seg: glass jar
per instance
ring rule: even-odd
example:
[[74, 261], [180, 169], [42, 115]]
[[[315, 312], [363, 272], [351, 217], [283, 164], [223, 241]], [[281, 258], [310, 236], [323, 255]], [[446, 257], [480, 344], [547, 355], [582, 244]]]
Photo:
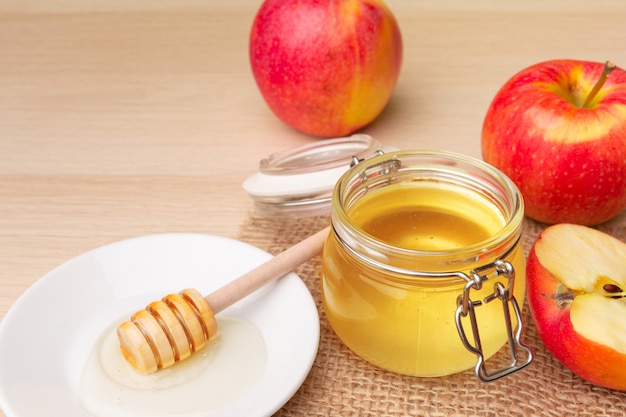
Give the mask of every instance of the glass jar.
[[[520, 340], [522, 322], [520, 309], [525, 295], [525, 257], [520, 243], [523, 221], [523, 201], [517, 188], [504, 174], [484, 162], [459, 154], [435, 151], [398, 151], [375, 156], [355, 164], [339, 180], [333, 192], [331, 216], [332, 228], [324, 248], [322, 264], [322, 294], [325, 313], [336, 334], [355, 353], [375, 365], [398, 373], [417, 376], [443, 376], [475, 367], [477, 377], [486, 381], [495, 379], [528, 365], [533, 354]], [[488, 371], [484, 361], [506, 344], [509, 348], [511, 363], [492, 372]]]

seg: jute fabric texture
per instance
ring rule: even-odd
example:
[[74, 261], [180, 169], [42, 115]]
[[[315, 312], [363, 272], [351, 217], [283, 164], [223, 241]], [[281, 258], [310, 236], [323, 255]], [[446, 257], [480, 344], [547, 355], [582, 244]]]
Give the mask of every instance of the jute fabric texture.
[[[491, 383], [480, 383], [471, 370], [450, 376], [434, 378], [421, 378], [398, 375], [373, 366], [352, 353], [335, 335], [325, 316], [321, 300], [320, 275], [321, 256], [317, 256], [294, 270], [308, 287], [316, 303], [320, 316], [320, 338], [319, 349], [310, 373], [298, 391], [275, 416], [438, 416], [517, 417], [541, 416], [562, 417], [579, 417], [626, 416], [626, 393], [593, 386], [577, 377], [555, 359], [544, 347], [536, 332], [527, 305], [523, 314], [526, 325], [522, 339], [533, 348], [535, 359], [530, 366], [512, 375]], [[241, 227], [239, 239], [276, 255], [330, 223], [327, 217], [298, 218], [269, 218], [252, 213]], [[626, 242], [626, 213], [598, 228]], [[546, 226], [527, 219], [521, 243], [527, 254], [538, 233]]]

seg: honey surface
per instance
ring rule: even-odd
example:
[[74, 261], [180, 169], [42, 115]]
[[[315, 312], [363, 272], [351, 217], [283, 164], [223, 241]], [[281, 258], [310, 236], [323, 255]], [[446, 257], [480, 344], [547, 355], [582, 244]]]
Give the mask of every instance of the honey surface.
[[420, 182], [403, 183], [368, 193], [349, 210], [349, 215], [353, 222], [363, 230], [381, 240], [398, 247], [426, 251], [445, 251], [464, 247], [484, 241], [504, 226], [504, 219], [498, 209], [481, 195], [455, 185], [428, 181]]
[[267, 355], [263, 337], [254, 324], [242, 318], [218, 317], [220, 333], [202, 349], [187, 359], [153, 374], [145, 375], [137, 373], [125, 360], [121, 354], [114, 326], [103, 334], [90, 354], [81, 377], [80, 400], [83, 407], [96, 417], [154, 417], [195, 417], [208, 414], [238, 400], [260, 381], [267, 363]]

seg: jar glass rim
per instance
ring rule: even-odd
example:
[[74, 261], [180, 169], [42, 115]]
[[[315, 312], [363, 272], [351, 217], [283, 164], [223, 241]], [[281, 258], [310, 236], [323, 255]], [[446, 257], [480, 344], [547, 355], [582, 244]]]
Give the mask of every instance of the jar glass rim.
[[[336, 233], [350, 236], [345, 242], [359, 241], [369, 254], [391, 254], [395, 257], [410, 259], [420, 259], [433, 264], [441, 262], [445, 259], [474, 259], [479, 254], [490, 252], [504, 253], [518, 242], [523, 222], [524, 210], [523, 199], [520, 192], [513, 182], [499, 170], [483, 161], [466, 155], [447, 151], [429, 150], [404, 150], [395, 152], [389, 152], [366, 160], [348, 170], [339, 180], [333, 194], [332, 220]], [[483, 193], [499, 205], [504, 217], [504, 224], [500, 229], [487, 238], [469, 245], [442, 251], [433, 251], [404, 248], [390, 244], [367, 233], [352, 222], [348, 210], [356, 193], [370, 182], [384, 185], [388, 179], [403, 173], [410, 177], [413, 172], [443, 177], [450, 181], [460, 180], [465, 185], [476, 187], [476, 191]]]

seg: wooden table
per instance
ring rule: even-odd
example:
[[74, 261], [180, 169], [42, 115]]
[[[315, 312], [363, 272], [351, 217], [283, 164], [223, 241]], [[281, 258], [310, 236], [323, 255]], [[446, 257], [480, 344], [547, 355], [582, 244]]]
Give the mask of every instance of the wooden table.
[[[52, 268], [86, 251], [120, 239], [163, 232], [195, 232], [234, 237], [252, 209], [252, 202], [240, 185], [256, 169], [258, 160], [270, 153], [316, 140], [286, 127], [267, 108], [256, 87], [249, 66], [247, 51], [249, 28], [261, 0], [175, 0], [153, 1], [0, 0], [0, 319], [30, 285]], [[626, 3], [621, 0], [567, 0], [518, 2], [513, 0], [442, 1], [386, 0], [400, 23], [405, 45], [403, 66], [397, 89], [384, 114], [363, 131], [394, 147], [447, 149], [480, 157], [480, 134], [483, 116], [493, 95], [507, 78], [525, 66], [551, 58], [572, 58], [602, 61], [609, 59], [622, 66], [626, 65]]]

